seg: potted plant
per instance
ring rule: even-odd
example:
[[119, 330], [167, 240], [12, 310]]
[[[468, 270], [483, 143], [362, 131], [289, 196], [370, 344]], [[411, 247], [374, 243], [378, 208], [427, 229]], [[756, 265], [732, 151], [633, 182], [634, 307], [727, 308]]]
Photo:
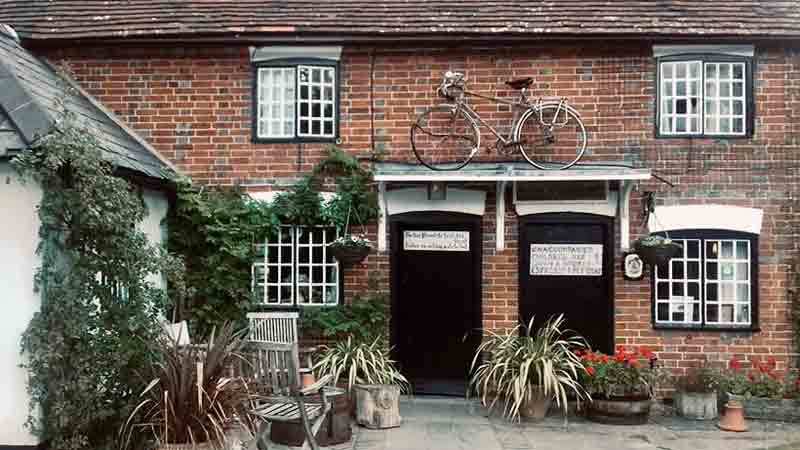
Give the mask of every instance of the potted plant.
[[682, 254], [682, 246], [674, 242], [667, 237], [656, 235], [650, 235], [639, 239], [634, 242], [633, 247], [635, 251], [645, 263], [653, 267], [665, 268], [669, 260]]
[[339, 262], [346, 266], [357, 264], [363, 261], [373, 248], [372, 242], [363, 235], [349, 234], [345, 234], [332, 242], [328, 245], [328, 249]]
[[381, 429], [399, 426], [401, 422], [399, 411], [399, 397], [401, 393], [410, 391], [410, 385], [407, 379], [399, 372], [390, 356], [390, 349], [380, 335], [370, 340], [354, 339], [352, 335], [331, 346], [322, 346], [318, 359], [313, 366], [318, 376], [330, 375], [333, 381], [344, 383], [352, 402], [355, 395], [356, 422], [369, 428]]
[[679, 415], [689, 418], [699, 420], [708, 420], [718, 418], [717, 391], [717, 386], [718, 382], [717, 378], [712, 370], [706, 367], [702, 367], [691, 371], [684, 377], [680, 378], [676, 385], [676, 391], [674, 395], [674, 401], [676, 409]]
[[[579, 401], [587, 396], [578, 381], [580, 374], [584, 369], [575, 351], [586, 347], [584, 339], [562, 328], [565, 321], [563, 314], [549, 319], [535, 331], [532, 318], [526, 327], [519, 326], [500, 334], [490, 332], [478, 348], [471, 367], [472, 372], [470, 387], [480, 396], [482, 404], [492, 409], [500, 401], [503, 406], [503, 415], [510, 420], [518, 420], [522, 417], [530, 419], [543, 419], [553, 399], [566, 415], [568, 404], [568, 395], [574, 395]], [[479, 362], [482, 355], [485, 359]]]
[[147, 383], [140, 395], [142, 401], [137, 405], [120, 431], [120, 441], [123, 448], [127, 448], [134, 439], [141, 438], [153, 441], [156, 448], [164, 450], [205, 449], [232, 449], [234, 441], [241, 438], [241, 432], [248, 434], [253, 429], [249, 413], [250, 402], [253, 398], [244, 379], [229, 376], [229, 368], [240, 359], [243, 332], [236, 332], [231, 324], [224, 324], [218, 334], [213, 332], [206, 345], [183, 346], [170, 339], [165, 338], [149, 343], [152, 354], [152, 364], [144, 369], [144, 376]]
[[727, 370], [723, 370], [718, 373], [718, 383], [722, 396], [721, 405], [730, 400], [740, 401], [744, 408], [744, 413], [747, 418], [770, 420], [778, 420], [788, 422], [800, 422], [800, 397], [797, 392], [800, 387], [800, 379], [797, 374], [787, 373], [785, 379], [777, 370], [777, 361], [771, 357], [764, 361], [751, 360], [752, 367], [748, 370], [744, 368], [742, 362], [735, 358], [730, 359]]
[[647, 422], [656, 386], [663, 373], [657, 368], [655, 355], [645, 347], [629, 351], [624, 346], [618, 346], [613, 356], [591, 351], [584, 352], [580, 355], [585, 368], [581, 382], [591, 396], [592, 400], [587, 409], [587, 418], [596, 422], [612, 424], [642, 424]]

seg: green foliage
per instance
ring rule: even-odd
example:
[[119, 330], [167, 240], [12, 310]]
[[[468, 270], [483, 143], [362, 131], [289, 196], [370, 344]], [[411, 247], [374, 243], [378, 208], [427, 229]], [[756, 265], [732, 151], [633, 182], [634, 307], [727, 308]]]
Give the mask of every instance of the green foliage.
[[316, 178], [310, 177], [305, 177], [295, 184], [289, 192], [278, 195], [274, 202], [274, 206], [280, 218], [283, 222], [288, 224], [312, 226], [320, 224], [324, 222], [321, 206], [322, 198], [318, 191]]
[[334, 224], [343, 231], [347, 231], [348, 225], [364, 225], [376, 219], [379, 213], [377, 193], [371, 188], [372, 178], [372, 172], [361, 167], [356, 158], [335, 147], [331, 147], [328, 157], [319, 164], [314, 172], [315, 178], [328, 172], [336, 175], [337, 188], [336, 190], [337, 196], [328, 203], [324, 212], [326, 222]]
[[[171, 211], [169, 219], [169, 250], [181, 256], [186, 268], [186, 278], [178, 282], [170, 278], [175, 320], [188, 319], [193, 333], [207, 334], [216, 325], [229, 321], [242, 321], [255, 304], [251, 291], [251, 266], [254, 256], [254, 243], [261, 243], [282, 224], [307, 225], [332, 224], [343, 230], [347, 222], [348, 212], [352, 204], [351, 224], [356, 215], [363, 221], [374, 220], [378, 211], [376, 194], [370, 190], [371, 172], [361, 167], [355, 158], [332, 146], [328, 157], [315, 168], [311, 175], [303, 178], [288, 192], [278, 195], [272, 204], [250, 200], [241, 188], [209, 187], [196, 187], [185, 181], [179, 181], [175, 206]], [[337, 198], [325, 204], [320, 200], [319, 187], [322, 175], [337, 173]], [[175, 286], [192, 286], [182, 290]]]
[[688, 371], [687, 375], [677, 380], [676, 386], [679, 390], [684, 392], [705, 393], [710, 393], [715, 392], [718, 387], [719, 383], [717, 376], [713, 369], [706, 367], [702, 367]]
[[41, 440], [60, 450], [75, 450], [109, 448], [114, 444], [115, 431], [130, 412], [138, 394], [134, 373], [148, 358], [145, 345], [159, 329], [157, 323], [158, 311], [164, 301], [163, 292], [148, 281], [150, 274], [156, 273], [168, 258], [161, 250], [150, 245], [146, 237], [136, 226], [146, 215], [144, 203], [134, 187], [125, 180], [113, 175], [114, 168], [104, 160], [97, 142], [90, 133], [75, 126], [71, 116], [65, 115], [57, 130], [37, 141], [36, 145], [16, 158], [14, 164], [22, 179], [35, 181], [43, 190], [38, 210], [40, 243], [37, 250], [42, 262], [34, 280], [41, 299], [41, 309], [33, 317], [22, 337], [21, 348], [27, 357], [25, 365], [29, 373], [28, 391], [31, 399], [30, 428]]
[[352, 336], [359, 341], [371, 341], [378, 337], [386, 338], [388, 330], [389, 310], [388, 297], [384, 294], [373, 294], [363, 297], [357, 297], [348, 305], [341, 305], [325, 307], [306, 307], [302, 309], [299, 324], [300, 329], [306, 334], [315, 334], [319, 333], [326, 338], [342, 338], [346, 336]]
[[180, 293], [176, 292], [176, 282], [171, 284], [176, 319], [189, 319], [193, 333], [207, 334], [217, 325], [228, 321], [233, 322], [244, 320], [245, 313], [251, 305], [251, 263], [254, 256], [254, 242], [260, 242], [279, 225], [280, 221], [273, 208], [261, 202], [249, 200], [245, 193], [236, 188], [199, 188], [183, 181], [178, 184], [176, 204], [170, 213], [168, 246], [171, 252], [181, 255], [186, 267], [186, 277], [184, 285], [193, 287]]
[[[212, 333], [204, 347], [179, 347], [174, 341], [164, 338], [149, 342], [148, 348], [154, 356], [153, 363], [141, 368], [147, 384], [141, 387], [140, 401], [120, 431], [120, 439], [123, 449], [129, 448], [132, 438], [155, 439], [157, 445], [213, 443], [215, 448], [224, 448], [225, 439], [224, 428], [238, 418], [252, 429], [249, 412], [250, 402], [253, 398], [244, 379], [238, 376], [232, 378], [228, 369], [239, 365], [244, 347], [243, 330], [237, 332], [232, 324], [224, 324], [218, 333]], [[198, 373], [197, 363], [202, 361], [202, 373]]]
[[405, 392], [410, 392], [409, 382], [397, 369], [394, 362], [390, 357], [390, 350], [382, 337], [377, 337], [371, 341], [361, 341], [348, 335], [347, 339], [338, 342], [332, 346], [323, 346], [320, 351], [318, 360], [314, 364], [313, 369], [316, 375], [320, 377], [330, 375], [335, 383], [344, 379], [347, 383], [347, 390], [352, 391], [353, 384], [390, 384], [397, 385]]
[[[556, 404], [567, 413], [567, 393], [574, 393], [579, 400], [585, 397], [586, 393], [578, 381], [583, 369], [581, 362], [575, 351], [586, 348], [585, 340], [563, 329], [564, 316], [550, 317], [539, 329], [534, 332], [532, 318], [527, 327], [516, 327], [501, 334], [491, 332], [477, 350], [471, 366], [472, 374], [469, 386], [480, 395], [483, 404], [493, 408], [499, 401], [503, 403], [503, 415], [512, 420], [518, 420], [522, 408], [540, 394], [556, 400]], [[480, 356], [485, 356], [486, 360], [479, 362]]]
[[620, 397], [629, 398], [654, 397], [658, 385], [668, 377], [667, 373], [656, 366], [656, 358], [654, 353], [645, 347], [627, 350], [624, 346], [618, 346], [613, 356], [591, 351], [581, 352], [581, 358], [585, 369], [581, 374], [581, 382], [593, 398], [611, 398]]
[[734, 394], [750, 397], [782, 398], [785, 392], [793, 389], [790, 383], [785, 384], [776, 370], [777, 361], [771, 356], [766, 362], [752, 361], [752, 370], [747, 370], [736, 358], [730, 359], [727, 370], [719, 370], [715, 375], [717, 384], [722, 391]]

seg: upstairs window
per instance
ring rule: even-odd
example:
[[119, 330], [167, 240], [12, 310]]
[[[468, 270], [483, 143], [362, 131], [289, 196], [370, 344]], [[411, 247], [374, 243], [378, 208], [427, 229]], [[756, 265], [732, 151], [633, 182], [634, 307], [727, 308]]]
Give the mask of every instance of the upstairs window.
[[753, 95], [752, 58], [747, 56], [718, 54], [680, 54], [658, 57], [657, 135], [661, 137], [745, 137], [753, 134]]
[[337, 47], [264, 47], [251, 50], [255, 81], [253, 115], [254, 142], [333, 142], [338, 138], [339, 88], [338, 62], [341, 49]]
[[754, 328], [757, 321], [757, 256], [758, 240], [755, 234], [722, 230], [683, 230], [668, 233], [671, 239], [682, 245], [684, 254], [671, 260], [665, 270], [655, 269], [653, 280], [654, 310], [654, 320], [656, 328], [750, 329]]

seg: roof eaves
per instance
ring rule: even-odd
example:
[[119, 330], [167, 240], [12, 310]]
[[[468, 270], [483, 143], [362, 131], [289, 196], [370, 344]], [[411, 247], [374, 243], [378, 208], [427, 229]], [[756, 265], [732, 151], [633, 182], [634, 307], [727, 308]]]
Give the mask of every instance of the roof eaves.
[[51, 131], [54, 125], [54, 121], [47, 109], [40, 105], [24, 87], [8, 64], [7, 59], [3, 58], [0, 61], [0, 105], [27, 145], [31, 145], [37, 139]]

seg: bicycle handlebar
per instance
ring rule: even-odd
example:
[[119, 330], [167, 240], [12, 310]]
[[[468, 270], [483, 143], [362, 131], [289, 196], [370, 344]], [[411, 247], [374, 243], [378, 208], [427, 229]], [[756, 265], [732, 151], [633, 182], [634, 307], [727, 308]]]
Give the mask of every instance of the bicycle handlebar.
[[437, 91], [441, 96], [448, 98], [450, 97], [449, 88], [453, 86], [460, 86], [465, 82], [466, 78], [464, 74], [458, 72], [448, 71], [443, 75], [443, 80]]

